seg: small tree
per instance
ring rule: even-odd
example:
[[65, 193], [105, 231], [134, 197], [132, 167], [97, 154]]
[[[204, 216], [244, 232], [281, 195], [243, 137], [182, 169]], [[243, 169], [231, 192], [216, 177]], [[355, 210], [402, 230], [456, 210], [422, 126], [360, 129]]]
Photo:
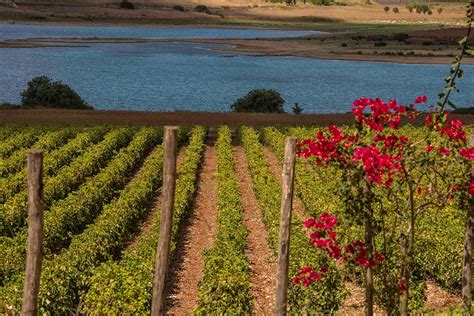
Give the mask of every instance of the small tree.
[[390, 10], [390, 7], [386, 6], [385, 8], [384, 6], [384, 10], [387, 14]]
[[185, 12], [185, 8], [183, 6], [179, 5], [174, 5], [173, 8], [173, 10], [183, 12]]
[[431, 11], [428, 5], [424, 4], [420, 6], [422, 12], [425, 14]]
[[437, 10], [437, 11], [440, 15], [443, 11], [443, 8], [441, 7], [440, 6]]
[[210, 14], [211, 14], [211, 12], [207, 7], [207, 6], [200, 4], [198, 5], [194, 8], [195, 13], [196, 12]]
[[299, 106], [298, 102], [297, 104], [296, 102], [292, 108], [293, 114], [296, 114], [297, 115], [302, 113], [303, 112], [303, 108]]
[[399, 11], [398, 7], [393, 7], [392, 10], [396, 15], [397, 13], [398, 15]]
[[74, 90], [67, 85], [60, 82], [52, 82], [51, 79], [45, 76], [40, 76], [32, 79], [28, 84], [28, 88], [21, 93], [22, 101], [22, 106], [31, 107], [40, 106], [56, 108], [87, 109], [94, 109], [86, 103]]
[[257, 90], [252, 90], [245, 96], [238, 99], [231, 105], [231, 109], [235, 112], [244, 112], [277, 113], [284, 113], [283, 107], [284, 101], [278, 92], [272, 89], [255, 89]]

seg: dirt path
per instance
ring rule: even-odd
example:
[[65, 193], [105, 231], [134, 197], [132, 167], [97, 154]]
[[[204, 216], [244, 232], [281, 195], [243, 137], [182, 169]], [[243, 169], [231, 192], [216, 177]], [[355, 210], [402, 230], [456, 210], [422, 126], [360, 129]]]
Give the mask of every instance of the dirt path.
[[461, 307], [462, 303], [462, 299], [460, 297], [450, 293], [443, 289], [439, 285], [429, 279], [427, 282], [425, 309], [429, 312], [433, 312], [447, 311], [451, 308]]
[[248, 168], [244, 150], [240, 145], [233, 149], [235, 161], [235, 168], [240, 189], [240, 193], [244, 209], [244, 222], [249, 231], [248, 241], [247, 257], [251, 264], [252, 277], [251, 278], [251, 294], [254, 299], [254, 313], [258, 315], [272, 315], [275, 303], [276, 279], [275, 273], [276, 269], [276, 259], [267, 243], [268, 235], [266, 231], [258, 205], [256, 197], [251, 187], [251, 179]]
[[172, 265], [173, 269], [170, 274], [169, 281], [167, 287], [166, 313], [169, 315], [187, 315], [196, 307], [198, 296], [198, 284], [202, 277], [202, 273], [204, 262], [202, 255], [203, 250], [212, 246], [216, 232], [216, 223], [217, 181], [216, 177], [217, 165], [216, 151], [213, 144], [207, 143], [204, 153], [204, 160], [200, 175], [198, 188], [194, 206], [194, 210], [191, 214], [180, 235], [175, 255], [175, 260]]

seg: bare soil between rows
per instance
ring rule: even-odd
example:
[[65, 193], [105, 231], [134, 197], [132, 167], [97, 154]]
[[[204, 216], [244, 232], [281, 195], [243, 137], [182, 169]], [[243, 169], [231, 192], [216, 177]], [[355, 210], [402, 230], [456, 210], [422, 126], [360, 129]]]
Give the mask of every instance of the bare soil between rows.
[[244, 150], [241, 146], [233, 148], [235, 160], [235, 169], [239, 185], [240, 193], [244, 211], [244, 223], [249, 230], [247, 256], [251, 266], [252, 275], [250, 280], [251, 284], [250, 294], [254, 299], [254, 313], [257, 315], [272, 315], [275, 307], [276, 279], [276, 256], [274, 255], [267, 242], [268, 236], [258, 204], [257, 199], [250, 184], [252, 183]]
[[216, 177], [217, 167], [217, 158], [216, 151], [214, 147], [214, 139], [207, 142], [204, 152], [203, 163], [200, 174], [198, 187], [193, 210], [190, 214], [188, 220], [179, 236], [175, 257], [170, 273], [169, 281], [165, 290], [167, 297], [165, 309], [167, 315], [186, 315], [193, 311], [197, 306], [199, 287], [198, 289], [199, 282], [202, 278], [204, 265], [203, 250], [212, 246], [215, 238], [217, 227], [216, 219], [217, 213], [217, 181]]

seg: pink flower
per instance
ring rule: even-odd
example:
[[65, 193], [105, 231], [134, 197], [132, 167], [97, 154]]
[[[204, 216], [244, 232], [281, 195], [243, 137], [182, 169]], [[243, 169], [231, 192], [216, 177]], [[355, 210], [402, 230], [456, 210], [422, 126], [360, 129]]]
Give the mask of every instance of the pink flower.
[[398, 288], [398, 291], [401, 293], [406, 291], [407, 289], [407, 287], [404, 281], [402, 280], [400, 280]]
[[463, 148], [459, 149], [459, 154], [465, 158], [472, 161], [473, 159], [474, 161], [474, 147], [469, 147], [471, 148]]
[[306, 220], [305, 221], [304, 226], [308, 229], [312, 227], [315, 223], [315, 219], [311, 218], [310, 218]]
[[451, 152], [449, 149], [441, 147], [442, 148], [438, 148], [438, 152], [439, 152], [447, 156], [450, 156]]
[[415, 103], [426, 103], [427, 101], [427, 96], [419, 96], [415, 99]]
[[376, 252], [375, 255], [374, 254], [376, 260], [380, 262], [384, 260], [385, 258], [383, 255], [378, 252]]

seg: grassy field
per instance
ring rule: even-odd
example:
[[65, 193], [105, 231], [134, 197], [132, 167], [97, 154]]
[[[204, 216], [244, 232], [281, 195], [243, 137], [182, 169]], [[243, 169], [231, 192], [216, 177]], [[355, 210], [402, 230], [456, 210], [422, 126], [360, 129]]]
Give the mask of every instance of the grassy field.
[[[344, 6], [337, 5], [321, 6], [299, 3], [293, 6], [288, 6], [282, 3], [272, 3], [254, 0], [250, 1], [232, 0], [204, 0], [197, 2], [186, 0], [170, 0], [157, 2], [153, 1], [131, 1], [135, 4], [136, 10], [127, 10], [119, 9], [118, 4], [112, 4], [107, 1], [97, 1], [92, 4], [76, 1], [56, 2], [16, 1], [18, 7], [14, 8], [4, 5], [0, 7], [0, 18], [7, 22], [22, 21], [28, 21], [40, 23], [49, 22], [72, 23], [103, 23], [116, 24], [125, 23], [147, 25], [210, 25], [219, 26], [296, 28], [326, 30], [330, 31], [353, 30], [373, 28], [394, 30], [421, 26], [430, 27], [438, 24], [449, 25], [462, 25], [465, 11], [462, 5], [436, 4], [431, 5], [433, 15], [412, 13], [402, 5], [398, 5], [399, 13], [384, 12], [385, 5], [374, 4], [364, 5], [357, 1], [343, 1]], [[194, 12], [194, 7], [198, 4], [205, 5], [209, 8], [210, 14]], [[178, 11], [172, 8], [177, 5], [183, 6], [184, 11]], [[443, 8], [442, 14], [437, 12], [437, 8]], [[397, 5], [389, 5], [391, 9]]]
[[[79, 312], [95, 315], [106, 313], [145, 314], [150, 312], [151, 286], [160, 220], [163, 155], [161, 127], [99, 126], [87, 127], [0, 125], [0, 152], [2, 156], [0, 190], [0, 313], [19, 312], [25, 255], [26, 221], [25, 152], [30, 147], [45, 149], [44, 174], [45, 209], [44, 232], [45, 253], [39, 303], [41, 312], [60, 314]], [[224, 126], [214, 128], [196, 127], [179, 129], [178, 169], [172, 237], [172, 260], [166, 292], [166, 314], [183, 315], [194, 311], [269, 314], [274, 307], [275, 273], [284, 135], [293, 135], [300, 139], [313, 136], [314, 128], [260, 128], [241, 127], [237, 130]], [[441, 212], [427, 213], [421, 217], [419, 253], [416, 257], [416, 274], [426, 275], [423, 301], [417, 312], [445, 312], [459, 307], [459, 276], [462, 254], [464, 212], [449, 207]], [[293, 276], [301, 266], [319, 260], [317, 253], [309, 249], [302, 223], [304, 219], [327, 210], [341, 217], [340, 232], [353, 237], [361, 233], [348, 219], [333, 191], [339, 185], [337, 173], [299, 159], [296, 166], [296, 183], [289, 277]], [[359, 314], [363, 312], [363, 292], [358, 284], [360, 275], [354, 274], [350, 278], [333, 283], [340, 314]], [[321, 308], [321, 295], [317, 287], [310, 287], [301, 292], [292, 285], [289, 291], [290, 310]], [[416, 137], [420, 129], [406, 125], [401, 132]], [[380, 303], [376, 311], [384, 313]], [[437, 225], [437, 220], [442, 220], [444, 225]]]

